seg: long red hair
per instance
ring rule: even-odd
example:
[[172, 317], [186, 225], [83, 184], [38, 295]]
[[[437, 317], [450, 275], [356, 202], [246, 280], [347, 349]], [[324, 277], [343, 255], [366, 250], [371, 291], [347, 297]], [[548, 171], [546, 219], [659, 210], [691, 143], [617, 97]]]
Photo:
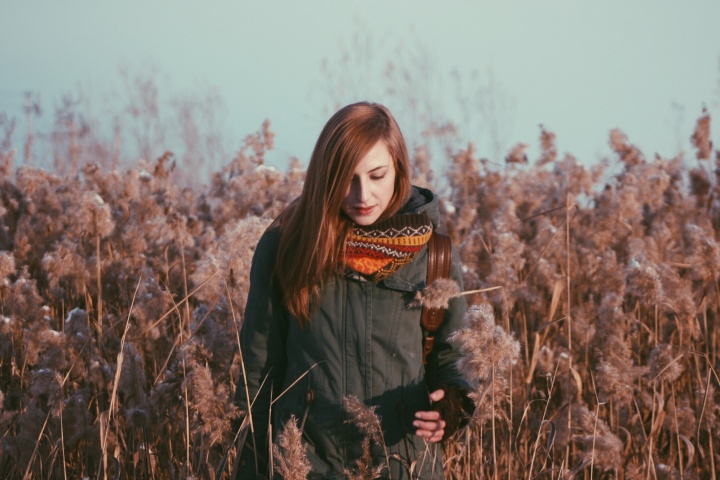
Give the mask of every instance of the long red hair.
[[405, 141], [395, 120], [386, 107], [375, 103], [361, 102], [343, 107], [328, 120], [318, 138], [310, 160], [302, 193], [278, 218], [281, 234], [275, 272], [276, 277], [284, 293], [285, 305], [301, 326], [308, 323], [312, 305], [317, 304], [323, 279], [341, 268], [345, 242], [351, 223], [341, 208], [358, 163], [378, 141], [383, 141], [393, 159], [396, 174], [393, 198], [379, 219], [384, 219], [396, 213], [409, 197], [411, 187], [409, 158]]

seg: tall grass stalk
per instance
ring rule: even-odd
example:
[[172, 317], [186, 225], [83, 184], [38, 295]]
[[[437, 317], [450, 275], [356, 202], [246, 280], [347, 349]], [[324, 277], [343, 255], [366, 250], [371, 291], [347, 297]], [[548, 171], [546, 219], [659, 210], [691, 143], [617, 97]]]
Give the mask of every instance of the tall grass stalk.
[[491, 380], [492, 390], [491, 394], [492, 412], [491, 420], [492, 432], [492, 442], [493, 464], [494, 465], [493, 472], [493, 478], [497, 480], [498, 476], [497, 448], [496, 441], [496, 426], [495, 422], [496, 414], [495, 410], [496, 406], [495, 392], [496, 388], [495, 371], [495, 362], [492, 365], [492, 373]]
[[553, 391], [558, 368], [559, 368], [559, 362], [555, 365], [555, 370], [550, 379], [550, 385], [548, 391], [548, 397], [545, 403], [542, 415], [540, 419], [540, 424], [534, 444], [530, 464], [529, 466], [527, 479], [530, 480], [533, 478], [532, 473], [541, 435], [547, 416], [548, 409]]
[[134, 339], [138, 339], [142, 336], [147, 335], [152, 329], [157, 327], [168, 317], [174, 313], [176, 313], [181, 317], [179, 306], [185, 306], [189, 300], [209, 282], [214, 277], [220, 273], [218, 271], [197, 285], [188, 295], [187, 292], [179, 302], [173, 304], [173, 306], [167, 310], [155, 321], [138, 334]]
[[[253, 445], [256, 445], [255, 440], [255, 434], [252, 410], [253, 398], [251, 400], [247, 382], [243, 381], [246, 403], [249, 407], [247, 411], [244, 419], [238, 431], [235, 436], [234, 447], [236, 451], [231, 474], [232, 479], [236, 476], [242, 449], [246, 439], [248, 428], [251, 435]], [[243, 357], [240, 337], [239, 320], [236, 315], [234, 304], [231, 300], [229, 305], [235, 331], [242, 378], [247, 378]], [[232, 299], [229, 287], [227, 281], [223, 280], [223, 285], [228, 298]], [[257, 458], [255, 458], [256, 472], [257, 476]]]
[[674, 383], [670, 383], [672, 399], [674, 404], [673, 413], [673, 418], [675, 429], [675, 433], [677, 448], [678, 462], [681, 478], [683, 475], [684, 466], [683, 463], [683, 459], [681, 443], [681, 437], [679, 429], [678, 419], [677, 414], [678, 405], [677, 398], [675, 392], [675, 387]]
[[29, 460], [25, 473], [22, 480], [28, 480], [32, 478], [30, 474], [34, 461], [36, 455], [41, 441], [51, 414], [51, 412], [48, 412], [45, 418], [45, 420], [41, 428], [32, 453]]
[[[185, 419], [184, 426], [185, 424], [185, 451], [184, 474], [188, 476], [192, 475], [192, 468], [190, 452], [191, 446], [190, 423], [190, 414], [187, 382], [183, 382], [184, 407]], [[183, 378], [187, 379], [187, 367], [185, 358], [183, 354], [182, 359], [182, 368]], [[183, 336], [184, 329], [181, 329], [180, 335]]]
[[63, 471], [63, 479], [67, 480], [67, 470], [66, 461], [67, 463], [65, 448], [64, 424], [63, 421], [63, 413], [61, 410], [60, 415], [60, 424], [61, 446], [61, 455]]
[[[574, 204], [569, 190], [566, 194], [566, 208], [565, 212], [566, 216], [565, 222], [566, 236], [566, 259], [566, 284], [567, 306], [566, 321], [568, 333], [567, 335], [568, 349], [568, 354], [569, 374], [573, 373], [573, 359], [574, 357], [572, 345], [572, 334], [571, 295], [571, 265], [570, 260], [571, 250], [570, 225], [571, 221], [570, 216], [570, 211]], [[571, 448], [572, 442], [568, 440], [565, 456], [565, 465], [569, 466], [570, 462]], [[568, 408], [567, 425], [568, 432], [572, 431], [572, 408]]]
[[112, 424], [113, 415], [117, 407], [117, 395], [122, 369], [124, 357], [124, 349], [125, 343], [130, 327], [130, 319], [138, 289], [142, 278], [140, 278], [134, 293], [127, 316], [123, 333], [120, 344], [120, 349], [117, 358], [116, 368], [112, 392], [110, 399], [110, 405], [106, 416], [107, 420], [106, 423], [101, 422], [101, 426], [105, 425], [104, 432], [101, 427], [101, 442], [102, 457], [103, 477], [107, 480], [107, 437]]

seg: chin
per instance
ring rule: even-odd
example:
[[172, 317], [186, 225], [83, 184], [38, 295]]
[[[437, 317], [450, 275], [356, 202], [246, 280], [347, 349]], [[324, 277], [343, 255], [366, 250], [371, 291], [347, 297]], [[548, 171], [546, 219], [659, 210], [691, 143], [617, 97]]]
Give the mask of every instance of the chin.
[[371, 225], [377, 221], [379, 217], [354, 217], [356, 218], [351, 217], [351, 218], [355, 224], [362, 226], [367, 226]]
[[378, 209], [376, 207], [370, 214], [366, 215], [362, 215], [358, 212], [350, 209], [350, 213], [345, 209], [342, 210], [348, 218], [357, 225], [363, 226], [367, 226], [371, 225], [377, 221], [380, 217], [382, 215], [382, 211], [378, 213]]

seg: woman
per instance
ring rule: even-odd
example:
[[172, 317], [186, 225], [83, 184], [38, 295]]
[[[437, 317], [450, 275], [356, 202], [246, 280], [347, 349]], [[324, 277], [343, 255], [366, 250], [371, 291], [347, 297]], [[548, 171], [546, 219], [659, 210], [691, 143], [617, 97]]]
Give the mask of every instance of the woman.
[[[463, 324], [465, 305], [463, 297], [453, 299], [438, 333], [426, 367], [423, 363], [420, 309], [409, 306], [415, 292], [425, 286], [427, 270], [427, 243], [439, 217], [437, 199], [430, 191], [411, 186], [408, 153], [402, 134], [388, 110], [381, 105], [362, 102], [343, 107], [327, 122], [318, 139], [310, 161], [302, 194], [284, 211], [258, 242], [250, 275], [251, 285], [240, 338], [245, 372], [236, 394], [236, 401], [245, 412], [250, 404], [253, 429], [248, 435], [241, 455], [239, 479], [266, 475], [268, 425], [271, 414], [275, 433], [293, 416], [299, 421], [312, 471], [309, 478], [345, 478], [344, 472], [354, 470], [363, 452], [363, 434], [349, 419], [343, 403], [350, 396], [375, 409], [382, 426], [382, 439], [374, 441], [371, 450], [376, 466], [383, 465], [383, 476], [398, 479], [413, 478], [443, 478], [441, 454], [436, 444], [447, 434], [447, 423], [457, 424], [458, 409], [468, 385], [455, 366], [458, 355], [446, 338]], [[450, 277], [461, 284], [461, 270], [454, 251]]]

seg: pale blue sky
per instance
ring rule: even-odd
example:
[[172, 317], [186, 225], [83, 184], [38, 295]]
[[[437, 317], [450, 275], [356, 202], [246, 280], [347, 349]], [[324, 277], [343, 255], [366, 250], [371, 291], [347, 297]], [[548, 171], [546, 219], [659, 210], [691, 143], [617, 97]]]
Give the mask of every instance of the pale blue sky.
[[[297, 2], [157, 1], [96, 2], [70, 1], [4, 1], [0, 6], [0, 110], [17, 117], [23, 130], [23, 91], [39, 91], [47, 119], [61, 94], [81, 86], [101, 105], [120, 88], [119, 65], [159, 69], [159, 86], [178, 92], [216, 88], [225, 102], [227, 136], [237, 145], [244, 135], [256, 131], [265, 117], [271, 120], [276, 136], [276, 151], [270, 159], [282, 167], [291, 154], [306, 162], [332, 102], [326, 91], [330, 84], [321, 67], [324, 58], [336, 73], [343, 71], [340, 60], [344, 48], [349, 50], [354, 33], [371, 40], [373, 51], [367, 62], [339, 75], [354, 78], [362, 85], [340, 100], [352, 101], [364, 97], [387, 104], [395, 112], [402, 128], [411, 134], [414, 121], [396, 96], [385, 96], [380, 77], [387, 61], [408, 61], [421, 49], [430, 73], [418, 73], [414, 84], [435, 110], [460, 124], [462, 137], [477, 142], [480, 156], [495, 156], [488, 118], [497, 118], [495, 134], [504, 149], [517, 142], [529, 143], [531, 159], [537, 147], [540, 122], [557, 134], [559, 151], [569, 151], [588, 164], [610, 154], [607, 142], [609, 129], [619, 127], [648, 155], [672, 156], [680, 149], [689, 149], [688, 138], [704, 104], [714, 113], [720, 112], [720, 1], [630, 1], [578, 2], [572, 1], [472, 2], [356, 2], [318, 1]], [[487, 87], [493, 80], [493, 97], [501, 103], [496, 112], [464, 122], [455, 98], [472, 92], [457, 88], [450, 73], [455, 69], [467, 80], [477, 71], [476, 85]]]

